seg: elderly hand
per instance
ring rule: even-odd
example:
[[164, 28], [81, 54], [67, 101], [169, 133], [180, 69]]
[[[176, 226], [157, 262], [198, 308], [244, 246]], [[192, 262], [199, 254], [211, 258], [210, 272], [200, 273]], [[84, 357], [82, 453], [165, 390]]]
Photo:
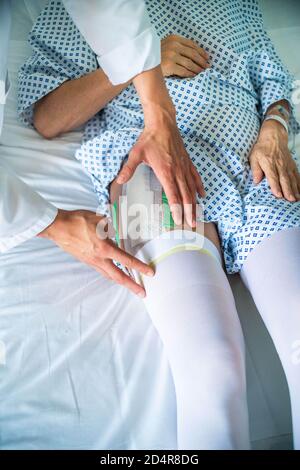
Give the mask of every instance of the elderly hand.
[[171, 35], [161, 40], [161, 65], [163, 74], [165, 77], [176, 76], [183, 78], [194, 77], [201, 72], [205, 71], [209, 67], [208, 60], [208, 53], [193, 41], [178, 35]]
[[89, 265], [105, 277], [122, 285], [141, 297], [145, 297], [145, 289], [122, 271], [118, 267], [114, 265], [113, 260], [117, 261], [131, 270], [134, 269], [146, 275], [152, 276], [154, 273], [153, 268], [128, 254], [116, 246], [107, 236], [107, 221], [105, 217], [99, 216], [92, 212], [84, 210], [71, 211], [59, 210], [56, 218], [52, 224], [39, 234], [40, 237], [51, 239], [62, 249], [81, 261]]
[[268, 120], [262, 124], [261, 130], [258, 139], [251, 152], [249, 159], [253, 175], [254, 183], [259, 184], [265, 175], [270, 186], [272, 193], [278, 198], [284, 198], [292, 203], [300, 200], [300, 175], [295, 162], [292, 157], [288, 148], [288, 136], [286, 131], [282, 125], [274, 120]]

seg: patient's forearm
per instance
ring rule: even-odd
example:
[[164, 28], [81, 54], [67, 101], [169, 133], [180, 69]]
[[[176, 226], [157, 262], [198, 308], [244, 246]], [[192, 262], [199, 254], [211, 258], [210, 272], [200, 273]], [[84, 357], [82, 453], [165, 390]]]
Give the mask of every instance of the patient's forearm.
[[75, 129], [86, 122], [105, 106], [108, 102], [120, 93], [128, 84], [127, 83], [115, 86], [111, 84], [107, 77], [101, 69], [97, 70], [83, 77], [65, 82], [58, 88], [44, 97], [36, 104], [34, 112], [34, 125], [37, 131], [46, 138], [52, 138], [57, 136], [62, 133]]

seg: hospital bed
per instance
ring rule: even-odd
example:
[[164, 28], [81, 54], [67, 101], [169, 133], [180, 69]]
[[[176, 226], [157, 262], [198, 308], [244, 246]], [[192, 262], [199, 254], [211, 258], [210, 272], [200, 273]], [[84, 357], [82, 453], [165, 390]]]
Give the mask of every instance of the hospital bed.
[[[80, 449], [176, 449], [176, 402], [171, 373], [162, 344], [141, 301], [122, 288], [99, 276], [96, 272], [72, 258], [45, 239], [34, 238], [0, 256], [0, 449], [51, 449], [55, 448]], [[1, 161], [38, 192], [59, 208], [96, 210], [97, 203], [90, 180], [74, 157], [74, 152], [81, 139], [80, 129], [48, 142], [18, 122], [16, 111], [17, 72], [21, 64], [30, 53], [26, 38], [34, 20], [46, 0], [12, 0], [12, 30], [9, 48], [9, 72], [12, 86], [4, 111], [4, 124], [0, 142]], [[290, 407], [287, 387], [283, 372], [270, 338], [238, 274], [230, 277], [246, 341], [249, 410], [252, 447], [256, 449], [287, 449], [292, 447]], [[296, 46], [300, 39], [300, 9], [297, 1], [281, 2], [276, 0], [261, 2], [268, 29], [284, 61], [300, 80], [300, 62]], [[296, 144], [300, 154], [300, 140]]]

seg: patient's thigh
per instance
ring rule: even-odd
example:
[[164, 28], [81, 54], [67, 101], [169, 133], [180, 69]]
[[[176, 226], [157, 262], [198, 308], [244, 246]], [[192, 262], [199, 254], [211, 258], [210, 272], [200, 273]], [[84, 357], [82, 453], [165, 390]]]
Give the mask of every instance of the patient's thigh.
[[[134, 189], [139, 188], [138, 192], [135, 197], [131, 197], [128, 206], [128, 211], [130, 208], [130, 203], [132, 206], [132, 201], [137, 204], [140, 204], [143, 199], [143, 195], [141, 198], [141, 191], [145, 192], [150, 190], [146, 187], [148, 182], [145, 183], [145, 172], [154, 175], [152, 169], [148, 166], [144, 164], [141, 164], [136, 171], [134, 175], [126, 185], [119, 185], [115, 179], [110, 186], [110, 194], [111, 204], [118, 202], [120, 198], [126, 196], [130, 192], [135, 195]], [[222, 255], [219, 237], [216, 224], [212, 222], [197, 222], [197, 231], [210, 240], [217, 248], [220, 254]], [[181, 225], [183, 226], [170, 227], [169, 230], [179, 229], [192, 230], [191, 228]], [[156, 178], [155, 186], [157, 191], [161, 191], [161, 185]], [[121, 217], [124, 217], [124, 212], [122, 212]], [[143, 166], [143, 169], [139, 168]]]

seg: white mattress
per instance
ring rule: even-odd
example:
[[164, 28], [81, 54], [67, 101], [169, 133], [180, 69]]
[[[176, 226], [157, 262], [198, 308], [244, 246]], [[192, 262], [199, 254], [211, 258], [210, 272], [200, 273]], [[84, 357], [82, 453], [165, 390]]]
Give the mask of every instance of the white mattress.
[[[92, 270], [73, 259], [48, 241], [36, 238], [0, 257], [0, 333], [6, 352], [6, 363], [0, 366], [0, 449], [74, 448], [121, 449], [176, 448], [176, 409], [174, 389], [167, 359], [160, 340], [141, 301], [123, 289], [102, 278]], [[24, 39], [38, 10], [35, 6], [46, 1], [26, 1], [29, 11], [22, 1], [14, 0], [13, 34], [10, 49], [9, 71], [13, 87], [6, 107], [3, 134], [0, 141], [1, 156], [18, 175], [58, 207], [69, 209], [96, 209], [97, 202], [89, 179], [73, 156], [81, 137], [80, 130], [51, 141], [45, 141], [34, 132], [18, 123], [16, 113], [16, 75], [20, 64], [30, 51]], [[291, 446], [291, 424], [287, 388], [279, 362], [269, 337], [251, 301], [238, 276], [230, 276], [246, 338], [247, 353], [248, 389], [252, 443], [254, 448], [286, 448]], [[287, 65], [300, 77], [300, 62], [293, 45], [300, 39], [300, 25], [272, 30], [272, 35]]]

